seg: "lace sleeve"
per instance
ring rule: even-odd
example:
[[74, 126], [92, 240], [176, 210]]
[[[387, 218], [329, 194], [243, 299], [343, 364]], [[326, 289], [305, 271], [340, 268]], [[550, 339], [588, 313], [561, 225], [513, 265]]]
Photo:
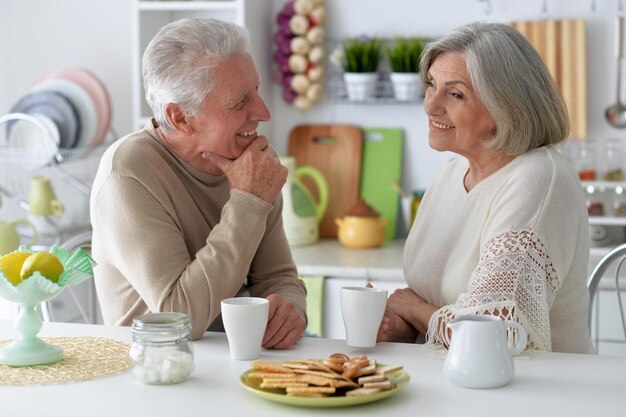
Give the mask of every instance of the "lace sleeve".
[[552, 351], [549, 312], [560, 284], [550, 258], [544, 245], [533, 230], [510, 231], [494, 238], [484, 247], [479, 263], [472, 274], [468, 291], [460, 295], [455, 304], [444, 306], [434, 313], [430, 319], [426, 343], [447, 347], [450, 341], [446, 323], [458, 316], [476, 314], [487, 314], [499, 316], [506, 320], [517, 320], [528, 332], [528, 349]]

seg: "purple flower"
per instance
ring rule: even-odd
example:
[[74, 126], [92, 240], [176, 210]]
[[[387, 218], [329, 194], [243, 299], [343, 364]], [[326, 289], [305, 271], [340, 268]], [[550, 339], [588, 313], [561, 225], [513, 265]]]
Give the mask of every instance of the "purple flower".
[[293, 103], [293, 102], [298, 95], [294, 90], [289, 87], [283, 89], [283, 93], [282, 96], [285, 101], [290, 104]]

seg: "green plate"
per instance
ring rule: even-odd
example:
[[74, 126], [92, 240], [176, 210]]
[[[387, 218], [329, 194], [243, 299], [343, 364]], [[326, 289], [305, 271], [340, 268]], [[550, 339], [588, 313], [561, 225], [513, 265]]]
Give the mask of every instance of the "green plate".
[[[258, 396], [268, 400], [295, 406], [308, 407], [339, 407], [350, 406], [378, 401], [391, 396], [397, 393], [407, 385], [410, 379], [409, 375], [403, 369], [386, 374], [387, 378], [396, 384], [395, 388], [390, 390], [384, 391], [371, 395], [360, 397], [332, 396], [319, 398], [288, 396], [280, 389], [264, 389], [260, 388], [261, 378], [249, 378], [248, 374], [256, 370], [249, 370], [240, 375], [240, 384], [247, 390]], [[379, 364], [379, 367], [385, 365]]]

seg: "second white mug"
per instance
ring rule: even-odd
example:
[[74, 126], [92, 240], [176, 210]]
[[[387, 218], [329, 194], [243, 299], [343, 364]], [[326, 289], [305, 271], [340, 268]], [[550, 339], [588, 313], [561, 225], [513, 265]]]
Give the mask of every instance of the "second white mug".
[[226, 299], [221, 301], [221, 308], [222, 318], [229, 345], [231, 358], [238, 360], [252, 360], [260, 358], [261, 347], [269, 315], [269, 303], [267, 299], [256, 297], [237, 297]]
[[341, 308], [346, 334], [346, 342], [349, 346], [360, 347], [375, 347], [378, 330], [383, 318], [387, 300], [387, 290], [378, 288], [362, 287], [341, 287]]

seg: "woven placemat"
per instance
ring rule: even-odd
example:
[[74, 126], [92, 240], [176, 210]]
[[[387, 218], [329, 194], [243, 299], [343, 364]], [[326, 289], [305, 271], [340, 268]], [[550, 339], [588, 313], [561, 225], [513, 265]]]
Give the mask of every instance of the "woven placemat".
[[[129, 366], [128, 360], [129, 346], [121, 341], [98, 337], [61, 337], [57, 338], [41, 338], [48, 343], [62, 348], [64, 353], [64, 359], [59, 362], [50, 365], [38, 366], [14, 367], [0, 365], [0, 385], [42, 385], [47, 384], [76, 382], [88, 380], [104, 376], [117, 374], [128, 370]], [[0, 340], [0, 346], [8, 344], [11, 340]]]

